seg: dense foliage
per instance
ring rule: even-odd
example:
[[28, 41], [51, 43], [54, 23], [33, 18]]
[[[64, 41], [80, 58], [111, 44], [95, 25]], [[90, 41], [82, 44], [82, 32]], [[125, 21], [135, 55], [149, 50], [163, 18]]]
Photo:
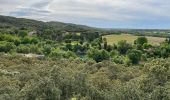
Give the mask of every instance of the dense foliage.
[[41, 100], [39, 99], [48, 100], [69, 100], [75, 98], [79, 100], [145, 100], [169, 100], [170, 92], [169, 87], [170, 89], [170, 59], [156, 59], [146, 63], [142, 66], [127, 67], [119, 64], [116, 64], [110, 61], [104, 61], [99, 63], [89, 60], [83, 61], [80, 59], [64, 59], [55, 59], [57, 60], [45, 59], [29, 58], [18, 56], [13, 56], [5, 55], [1, 54], [0, 63], [1, 61], [0, 70], [0, 79], [1, 77], [0, 86], [0, 99], [3, 100], [26, 100]]
[[124, 40], [120, 41], [116, 44], [109, 45], [106, 38], [102, 38], [103, 32], [107, 31], [97, 31], [93, 28], [71, 24], [58, 23], [54, 22], [42, 22], [31, 20], [0, 16], [0, 81], [0, 100], [170, 100], [170, 38], [168, 38], [162, 43], [159, 45], [148, 44], [148, 40], [145, 36], [141, 36], [132, 43]]

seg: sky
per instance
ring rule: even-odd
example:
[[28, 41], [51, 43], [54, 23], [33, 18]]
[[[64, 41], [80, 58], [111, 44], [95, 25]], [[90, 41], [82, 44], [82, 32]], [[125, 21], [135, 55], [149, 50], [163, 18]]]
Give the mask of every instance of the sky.
[[170, 29], [170, 0], [0, 0], [0, 15], [12, 16], [22, 18], [26, 18], [39, 20], [44, 21], [57, 21], [62, 22], [79, 24], [102, 28], [130, 28], [145, 29], [143, 28], [152, 29]]

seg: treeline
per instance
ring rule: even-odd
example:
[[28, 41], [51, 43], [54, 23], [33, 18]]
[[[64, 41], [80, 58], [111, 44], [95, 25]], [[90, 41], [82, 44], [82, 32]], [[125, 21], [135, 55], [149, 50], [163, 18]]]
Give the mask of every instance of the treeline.
[[22, 18], [18, 18], [7, 16], [1, 16], [0, 14], [0, 32], [5, 33], [12, 33], [16, 30], [20, 30], [23, 29], [31, 31], [37, 31], [36, 35], [37, 34], [42, 34], [44, 30], [48, 29], [59, 32], [88, 32], [86, 31], [95, 32], [97, 31], [104, 32], [102, 29], [100, 29], [89, 27], [84, 25], [80, 25], [68, 23], [56, 22], [45, 22], [39, 21], [28, 19]]
[[[52, 31], [45, 33], [47, 32], [44, 32], [42, 37], [36, 36], [38, 35], [31, 35], [30, 37], [27, 30], [20, 30], [13, 34], [7, 34], [1, 33], [0, 36], [0, 52], [11, 53], [11, 54], [20, 53], [26, 54], [30, 53], [37, 54], [45, 55], [48, 57], [54, 56], [55, 57], [63, 57], [68, 58], [66, 57], [71, 56], [75, 57], [75, 56], [80, 54], [85, 55], [85, 54], [90, 47], [90, 42], [99, 37], [99, 33], [93, 33], [95, 34], [87, 33], [73, 33], [61, 34], [63, 35], [58, 38], [60, 39], [53, 39], [49, 37], [54, 37], [51, 32], [51, 35], [50, 32]], [[48, 35], [43, 35], [46, 34]], [[50, 34], [47, 34], [48, 33]]]
[[170, 39], [168, 38], [162, 43], [160, 45], [156, 46], [153, 45], [148, 43], [148, 41], [146, 37], [139, 37], [139, 38], [135, 40], [133, 44], [131, 44], [124, 40], [118, 42], [118, 44], [109, 45], [106, 39], [101, 37], [101, 36], [98, 32], [94, 33], [66, 33], [61, 35], [63, 36], [59, 36], [59, 39], [51, 39], [54, 37], [50, 31], [46, 33], [47, 32], [44, 32], [42, 37], [37, 37], [39, 36], [33, 35], [29, 36], [27, 31], [25, 30], [21, 30], [14, 34], [0, 34], [0, 52], [11, 53], [11, 54], [20, 53], [27, 54], [32, 53], [34, 54], [45, 55], [46, 57], [59, 58], [81, 57], [83, 59], [92, 59], [96, 61], [96, 62], [100, 62], [104, 60], [110, 60], [118, 64], [123, 64], [127, 65], [136, 64], [142, 63], [148, 60], [158, 58], [168, 58], [170, 54]]
[[131, 44], [124, 40], [118, 42], [118, 44], [109, 45], [107, 44], [107, 40], [104, 38], [98, 38], [91, 42], [91, 47], [88, 51], [87, 53], [88, 57], [93, 59], [98, 62], [105, 60], [111, 60], [116, 63], [121, 64], [131, 65], [132, 64], [137, 64], [142, 63], [148, 60], [158, 58], [168, 58], [170, 55], [170, 39], [168, 38], [162, 43], [159, 45], [155, 46], [151, 44], [149, 44], [147, 38], [145, 37], [140, 37], [134, 41], [134, 44]]

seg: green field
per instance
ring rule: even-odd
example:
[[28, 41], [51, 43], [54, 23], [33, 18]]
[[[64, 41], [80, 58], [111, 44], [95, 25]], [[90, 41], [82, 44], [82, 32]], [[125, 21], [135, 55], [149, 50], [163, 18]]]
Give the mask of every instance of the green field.
[[[106, 38], [108, 43], [108, 44], [112, 44], [115, 43], [115, 44], [119, 41], [123, 40], [127, 40], [127, 42], [132, 43], [134, 43], [134, 39], [135, 40], [140, 36], [136, 36], [128, 34], [122, 34], [120, 35], [107, 35], [102, 37], [105, 38]], [[158, 45], [164, 41], [165, 41], [165, 38], [157, 37], [146, 36], [148, 40], [149, 43], [153, 45]]]

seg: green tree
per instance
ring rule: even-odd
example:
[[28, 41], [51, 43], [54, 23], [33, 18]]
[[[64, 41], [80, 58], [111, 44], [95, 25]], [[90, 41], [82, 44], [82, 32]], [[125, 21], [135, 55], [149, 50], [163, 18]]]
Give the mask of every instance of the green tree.
[[96, 62], [100, 62], [104, 60], [106, 60], [110, 58], [110, 54], [105, 50], [104, 50], [90, 49], [87, 54], [89, 58], [91, 58], [95, 60]]
[[30, 41], [32, 44], [37, 44], [39, 41], [40, 40], [36, 37], [32, 37]]
[[162, 45], [161, 43], [160, 50], [161, 57], [165, 58], [169, 57], [170, 53], [170, 45], [167, 43], [163, 43]]
[[0, 42], [0, 52], [6, 52], [6, 53], [15, 48], [17, 46], [13, 45], [15, 44], [11, 42], [7, 42], [3, 41], [4, 42]]
[[23, 53], [26, 54], [30, 53], [30, 48], [28, 46], [22, 45], [20, 45], [18, 46], [16, 51], [19, 53]]
[[22, 30], [18, 32], [18, 36], [23, 37], [28, 36], [28, 32], [24, 30]]
[[147, 43], [144, 43], [143, 46], [144, 49], [148, 49], [152, 47], [152, 45]]
[[143, 45], [144, 43], [148, 43], [148, 41], [146, 37], [139, 37], [134, 41], [134, 45], [135, 44]]
[[66, 50], [68, 50], [72, 51], [73, 49], [73, 47], [71, 43], [67, 43], [66, 46], [65, 44]]
[[45, 45], [43, 48], [43, 52], [45, 55], [49, 55], [51, 53], [52, 49], [51, 45]]
[[118, 50], [120, 54], [126, 54], [127, 51], [133, 47], [128, 43], [127, 42], [126, 40], [121, 40], [123, 41], [119, 41], [117, 47]]
[[142, 55], [141, 51], [133, 49], [134, 50], [130, 50], [127, 55], [130, 60], [131, 60], [133, 64], [138, 64], [138, 63], [140, 60]]
[[30, 52], [33, 53], [38, 54], [42, 54], [42, 52], [38, 46], [36, 45], [31, 45], [30, 48]]
[[23, 39], [22, 37], [21, 43], [24, 44], [31, 44], [31, 37], [24, 37]]

